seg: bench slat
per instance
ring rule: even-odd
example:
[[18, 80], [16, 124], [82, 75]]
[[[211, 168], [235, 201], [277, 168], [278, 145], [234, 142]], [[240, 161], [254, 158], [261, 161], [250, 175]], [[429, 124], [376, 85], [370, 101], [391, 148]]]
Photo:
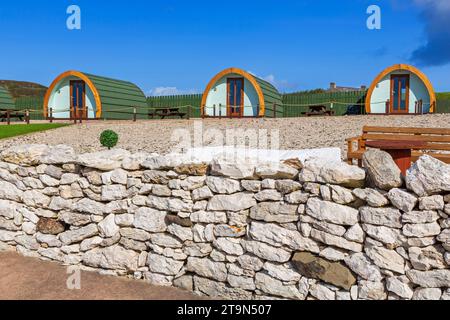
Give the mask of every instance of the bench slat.
[[399, 140], [403, 141], [408, 140], [416, 141], [433, 142], [450, 142], [450, 135], [448, 136], [437, 136], [415, 135], [397, 135], [391, 134], [393, 135], [387, 134], [363, 134], [362, 136], [363, 140], [387, 140], [391, 141], [395, 140]]
[[402, 127], [382, 127], [364, 126], [363, 128], [363, 132], [367, 133], [371, 132], [376, 133], [398, 133], [421, 134], [425, 134], [446, 135], [450, 135], [450, 129], [440, 128], [424, 128]]

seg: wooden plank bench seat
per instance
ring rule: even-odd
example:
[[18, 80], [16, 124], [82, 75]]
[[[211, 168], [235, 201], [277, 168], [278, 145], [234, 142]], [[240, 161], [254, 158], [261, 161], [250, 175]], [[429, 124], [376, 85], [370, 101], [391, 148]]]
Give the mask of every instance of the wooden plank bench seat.
[[412, 153], [412, 162], [416, 161], [421, 156], [425, 154], [429, 155], [446, 163], [450, 164], [450, 129], [444, 128], [422, 128], [400, 127], [386, 127], [364, 126], [362, 135], [360, 136], [347, 139], [348, 150], [347, 155], [348, 164], [352, 164], [355, 159], [361, 167], [362, 165], [362, 156], [367, 149], [366, 144], [367, 141], [377, 140], [400, 141], [420, 141], [425, 142], [425, 146], [413, 148]]

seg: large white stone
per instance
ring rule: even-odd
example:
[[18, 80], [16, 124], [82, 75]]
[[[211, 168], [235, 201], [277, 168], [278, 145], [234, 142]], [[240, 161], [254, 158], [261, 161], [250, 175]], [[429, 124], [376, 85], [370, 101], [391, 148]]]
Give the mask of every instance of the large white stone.
[[68, 245], [79, 242], [87, 238], [93, 237], [99, 233], [98, 228], [96, 224], [90, 224], [90, 225], [77, 229], [67, 231], [59, 235], [60, 240], [62, 241], [64, 245]]
[[253, 254], [258, 257], [265, 260], [282, 263], [289, 261], [291, 258], [291, 252], [288, 251], [282, 248], [277, 248], [261, 242], [256, 241], [252, 241], [242, 240], [241, 244], [246, 251]]
[[150, 271], [159, 273], [167, 275], [172, 275], [174, 276], [178, 274], [182, 268], [185, 262], [169, 258], [161, 255], [155, 254], [149, 254], [148, 256], [147, 263], [149, 267]]
[[414, 269], [419, 270], [426, 271], [432, 269], [443, 269], [447, 268], [444, 258], [444, 253], [442, 250], [438, 250], [437, 247], [431, 246], [425, 248], [413, 247], [409, 248], [409, 255], [410, 261]]
[[388, 205], [389, 203], [385, 196], [378, 191], [374, 189], [368, 188], [364, 189], [355, 189], [353, 190], [353, 194], [360, 199], [367, 202], [368, 205], [374, 207], [382, 207]]
[[403, 234], [409, 237], [420, 237], [418, 238], [439, 235], [441, 231], [441, 229], [438, 223], [436, 222], [432, 222], [434, 223], [420, 224], [405, 224], [403, 228]]
[[343, 225], [347, 225], [352, 226], [358, 223], [358, 210], [350, 207], [341, 205], [326, 201], [323, 201], [317, 198], [310, 198], [307, 203], [306, 208], [306, 213], [311, 216], [319, 220], [325, 221], [336, 224]]
[[44, 153], [48, 151], [49, 146], [43, 144], [41, 145], [35, 144], [33, 145], [16, 145], [9, 148], [1, 152], [0, 157], [1, 160], [6, 162], [20, 165], [25, 166], [31, 166], [40, 164], [40, 158]]
[[0, 199], [5, 200], [9, 200], [19, 202], [22, 200], [23, 195], [23, 191], [19, 190], [16, 186], [8, 182], [4, 181], [0, 181]]
[[294, 250], [309, 251], [315, 253], [319, 253], [320, 251], [318, 244], [314, 241], [308, 238], [303, 237], [298, 231], [289, 230], [278, 225], [266, 223], [252, 222], [249, 233], [253, 239], [267, 243], [273, 246], [280, 247], [284, 245]]
[[119, 270], [136, 271], [138, 267], [138, 262], [139, 254], [134, 251], [125, 249], [119, 245], [115, 245], [110, 247], [100, 249], [98, 248], [92, 250], [85, 253], [82, 258], [83, 263], [89, 266], [97, 268], [102, 268], [114, 270], [119, 269]]
[[413, 297], [414, 292], [411, 287], [410, 283], [407, 277], [405, 276], [402, 276], [398, 277], [390, 277], [386, 279], [386, 287], [388, 291], [392, 292], [401, 298], [410, 299]]
[[334, 235], [321, 231], [312, 228], [311, 233], [311, 238], [312, 238], [325, 244], [352, 251], [355, 252], [360, 252], [364, 249], [363, 248], [362, 244], [346, 240], [345, 238]]
[[219, 157], [212, 160], [211, 165], [211, 174], [213, 175], [227, 177], [233, 179], [255, 179], [255, 165], [253, 164], [240, 163], [233, 161], [228, 161], [224, 157]]
[[437, 288], [418, 288], [414, 293], [412, 300], [432, 300], [437, 301], [435, 300], [440, 300], [442, 293], [441, 289]]
[[404, 260], [396, 251], [387, 249], [382, 247], [366, 247], [365, 250], [366, 255], [379, 267], [396, 272], [400, 274], [405, 274], [405, 264]]
[[356, 166], [352, 166], [346, 163], [338, 161], [330, 161], [329, 159], [319, 158], [312, 158], [303, 162], [303, 169], [300, 171], [299, 178], [301, 182], [307, 182], [326, 183], [345, 186], [348, 187], [360, 187], [364, 185], [365, 177], [366, 175], [364, 170]]
[[206, 179], [206, 183], [209, 188], [215, 193], [220, 194], [232, 194], [237, 192], [241, 192], [242, 188], [239, 181], [231, 179], [219, 177], [212, 176], [208, 176]]
[[188, 271], [196, 273], [198, 275], [208, 278], [223, 282], [227, 280], [227, 269], [225, 264], [220, 262], [215, 262], [207, 258], [203, 258], [189, 257], [187, 262], [186, 269]]
[[251, 208], [251, 207], [256, 206], [256, 201], [254, 197], [253, 193], [248, 193], [244, 192], [242, 193], [238, 193], [230, 195], [216, 195], [209, 201], [208, 206], [208, 211], [231, 211], [235, 212]]
[[123, 160], [130, 156], [130, 152], [126, 150], [120, 149], [114, 149], [92, 153], [83, 154], [78, 156], [77, 163], [85, 167], [92, 168], [103, 171], [109, 171], [120, 168]]
[[138, 228], [151, 232], [165, 232], [167, 228], [166, 222], [165, 220], [166, 216], [166, 212], [156, 210], [149, 208], [144, 207], [138, 209], [135, 214], [134, 225], [137, 229]]
[[413, 191], [418, 195], [422, 197], [439, 193], [450, 191], [450, 166], [441, 161], [438, 160], [427, 155], [424, 155], [417, 160], [407, 172], [406, 179], [406, 184], [408, 189]]
[[379, 267], [373, 264], [369, 259], [364, 253], [355, 253], [345, 258], [345, 262], [349, 268], [363, 279], [376, 282], [381, 281], [382, 277]]
[[363, 158], [363, 166], [367, 169], [369, 181], [378, 188], [384, 190], [389, 190], [393, 188], [398, 188], [402, 186], [403, 182], [400, 169], [396, 164], [390, 154], [384, 151], [376, 149], [369, 149], [364, 153]]
[[264, 273], [258, 272], [255, 277], [255, 283], [257, 288], [262, 291], [271, 295], [278, 296], [290, 299], [305, 300], [306, 296], [300, 293], [298, 289], [295, 285], [285, 285], [279, 280], [275, 279], [268, 275]]
[[417, 285], [426, 288], [442, 288], [440, 287], [449, 288], [450, 286], [450, 272], [449, 268], [444, 270], [436, 270], [426, 271], [410, 270], [405, 273], [411, 281]]
[[418, 200], [415, 196], [404, 190], [398, 189], [399, 188], [394, 188], [389, 191], [388, 196], [389, 199], [394, 206], [404, 212], [409, 212], [413, 210], [416, 205]]
[[392, 208], [379, 208], [365, 207], [361, 207], [359, 211], [360, 211], [360, 217], [362, 222], [368, 224], [385, 226], [395, 228], [402, 228], [401, 218], [401, 214], [399, 210]]
[[271, 162], [272, 163], [267, 163], [260, 165], [256, 166], [256, 175], [263, 179], [294, 179], [298, 175], [298, 171], [294, 168], [284, 164]]
[[115, 220], [115, 216], [114, 214], [110, 214], [102, 221], [98, 224], [98, 228], [101, 236], [105, 238], [109, 238], [114, 236], [121, 229], [116, 225]]

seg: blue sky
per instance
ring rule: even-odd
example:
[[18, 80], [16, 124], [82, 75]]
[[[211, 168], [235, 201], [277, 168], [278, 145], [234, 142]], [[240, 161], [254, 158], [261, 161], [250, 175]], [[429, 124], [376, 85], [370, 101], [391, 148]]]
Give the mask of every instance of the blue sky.
[[[232, 1], [130, 0], [126, 1], [110, 0], [49, 0], [31, 1], [0, 1], [0, 37], [2, 41], [0, 56], [0, 79], [28, 80], [48, 85], [61, 72], [72, 69], [135, 82], [147, 93], [169, 93], [202, 92], [209, 79], [222, 69], [233, 66], [242, 68], [271, 81], [283, 92], [327, 87], [333, 81], [346, 86], [368, 85], [382, 69], [396, 63], [410, 63], [420, 67], [429, 77], [438, 91], [450, 91], [450, 1], [446, 0], [283, 0], [248, 0]], [[81, 7], [82, 30], [69, 31], [66, 27], [66, 9], [71, 3]], [[382, 30], [368, 30], [366, 8], [373, 3], [382, 8]]]

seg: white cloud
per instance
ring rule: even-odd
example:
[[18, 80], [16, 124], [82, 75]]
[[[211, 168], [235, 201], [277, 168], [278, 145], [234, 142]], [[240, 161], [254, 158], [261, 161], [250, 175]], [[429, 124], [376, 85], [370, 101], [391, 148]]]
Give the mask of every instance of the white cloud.
[[151, 89], [147, 92], [149, 96], [166, 96], [177, 95], [192, 94], [199, 93], [199, 91], [195, 89], [189, 89], [185, 90], [179, 89], [176, 87], [156, 87]]

